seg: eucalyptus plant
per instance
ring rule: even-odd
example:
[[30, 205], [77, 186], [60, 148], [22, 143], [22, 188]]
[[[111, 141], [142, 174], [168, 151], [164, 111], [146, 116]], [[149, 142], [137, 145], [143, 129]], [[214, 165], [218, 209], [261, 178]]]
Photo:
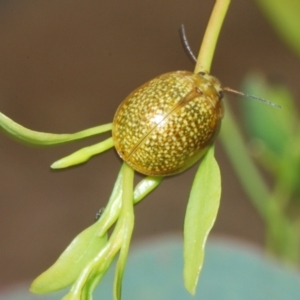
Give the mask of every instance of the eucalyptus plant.
[[[33, 281], [30, 290], [35, 293], [42, 294], [53, 292], [71, 286], [70, 290], [63, 300], [85, 300], [92, 299], [93, 292], [111, 265], [114, 259], [117, 259], [113, 291], [114, 299], [121, 299], [122, 281], [134, 224], [134, 205], [142, 200], [162, 182], [163, 177], [147, 177], [142, 180], [134, 187], [134, 170], [124, 162], [118, 175], [110, 197], [103, 211], [95, 223], [77, 235], [71, 243], [52, 266]], [[211, 146], [201, 161], [190, 191], [184, 223], [184, 283], [186, 288], [191, 294], [195, 294], [200, 273], [203, 265], [206, 241], [217, 215], [221, 194], [221, 180], [220, 171], [214, 155], [214, 146]], [[6, 131], [17, 139], [32, 144], [36, 144], [45, 146], [70, 142], [100, 134], [112, 130], [112, 124], [107, 124], [91, 128], [72, 134], [53, 134], [34, 131], [26, 128], [0, 113], [0, 126]], [[216, 0], [210, 18], [199, 52], [194, 72], [198, 73], [202, 71], [209, 72], [220, 31], [231, 0]], [[114, 147], [114, 142], [111, 137], [101, 142], [81, 149], [51, 164], [51, 169], [58, 169], [65, 168], [85, 162], [93, 156]], [[241, 151], [239, 155], [242, 161], [248, 164], [253, 176], [260, 176], [244, 148], [239, 132], [228, 107], [221, 138], [227, 150], [231, 147], [224, 138], [230, 131], [231, 139], [237, 141]], [[269, 193], [263, 183], [258, 183], [257, 193], [252, 193], [254, 202], [258, 202], [258, 191], [267, 197]], [[243, 182], [251, 197], [251, 193], [236, 159], [231, 157]], [[264, 210], [258, 205], [259, 209]]]

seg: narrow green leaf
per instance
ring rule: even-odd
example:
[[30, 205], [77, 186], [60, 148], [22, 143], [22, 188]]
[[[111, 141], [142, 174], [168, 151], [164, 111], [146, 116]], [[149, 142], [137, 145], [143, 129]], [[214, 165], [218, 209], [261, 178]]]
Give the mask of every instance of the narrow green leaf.
[[[95, 265], [92, 269], [88, 266], [86, 267], [90, 269], [90, 271], [88, 275], [82, 283], [81, 287], [78, 289], [79, 285], [74, 290], [72, 286], [72, 288], [69, 292], [63, 299], [63, 300], [68, 299], [77, 300], [92, 300], [93, 298], [93, 293], [95, 289], [99, 283], [103, 278], [108, 268], [112, 261], [109, 261], [106, 268], [102, 268], [101, 271]], [[84, 274], [86, 275], [86, 272], [82, 272]], [[94, 264], [94, 262], [91, 263]]]
[[120, 170], [111, 195], [107, 205], [104, 210], [99, 221], [100, 225], [100, 229], [98, 235], [101, 236], [107, 232], [111, 226], [115, 223], [118, 218], [120, 214], [122, 202], [122, 198], [123, 176], [123, 172], [124, 164], [122, 164], [122, 166]]
[[134, 207], [133, 198], [133, 190], [134, 170], [124, 163], [123, 174], [123, 185], [122, 206], [121, 213], [120, 217], [122, 222], [122, 228], [123, 232], [122, 241], [119, 257], [116, 268], [114, 284], [114, 300], [121, 300], [122, 282], [125, 267], [128, 253], [134, 224], [134, 212], [133, 205]]
[[112, 138], [109, 138], [101, 142], [91, 146], [85, 147], [75, 152], [70, 155], [63, 158], [53, 163], [51, 166], [52, 169], [58, 169], [65, 168], [79, 164], [83, 163], [90, 159], [93, 156], [100, 153], [105, 151], [112, 147], [113, 147], [114, 143]]
[[93, 295], [94, 291], [97, 287], [103, 278], [107, 270], [111, 264], [112, 261], [110, 261], [109, 263], [108, 261], [107, 268], [104, 270], [92, 278], [89, 278], [88, 282], [89, 282], [88, 286], [84, 286], [84, 290], [86, 297], [86, 298], [91, 300], [93, 299]]
[[134, 191], [134, 204], [138, 203], [140, 201], [145, 197], [159, 185], [163, 179], [163, 177], [149, 177], [151, 176], [147, 177], [138, 183]]
[[209, 233], [215, 221], [218, 211], [221, 193], [221, 184], [220, 171], [217, 163], [214, 157], [214, 148], [211, 147], [204, 157], [200, 165], [193, 183], [186, 211], [184, 226], [184, 281], [186, 289], [192, 294], [195, 294], [198, 280], [202, 267], [204, 258], [205, 244]]
[[98, 235], [99, 227], [99, 223], [97, 222], [80, 233], [71, 243], [52, 266], [33, 281], [30, 289], [33, 293], [42, 294], [56, 291], [64, 288], [74, 283], [84, 268], [96, 255], [105, 245], [107, 241], [107, 235], [100, 237]]
[[90, 128], [76, 133], [70, 134], [57, 134], [47, 133], [30, 130], [15, 122], [11, 119], [4, 115], [5, 114], [0, 113], [0, 127], [18, 140], [24, 141], [32, 144], [41, 145], [51, 145], [56, 144], [63, 143], [84, 138], [111, 130], [112, 126], [111, 123]]

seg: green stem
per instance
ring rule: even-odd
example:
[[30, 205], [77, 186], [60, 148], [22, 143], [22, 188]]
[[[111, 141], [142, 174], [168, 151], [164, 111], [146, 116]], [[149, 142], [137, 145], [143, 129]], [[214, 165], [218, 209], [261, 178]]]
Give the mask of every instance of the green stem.
[[221, 141], [229, 159], [238, 176], [239, 179], [244, 189], [262, 218], [266, 219], [268, 210], [270, 193], [264, 182], [264, 180], [250, 157], [238, 126], [235, 121], [229, 107], [226, 105], [226, 115], [223, 121], [220, 135]]
[[200, 49], [198, 56], [197, 61], [194, 72], [199, 73], [200, 71], [204, 71], [209, 72], [211, 67], [211, 65], [215, 50], [219, 35], [231, 0], [216, 0], [213, 10], [210, 17]]

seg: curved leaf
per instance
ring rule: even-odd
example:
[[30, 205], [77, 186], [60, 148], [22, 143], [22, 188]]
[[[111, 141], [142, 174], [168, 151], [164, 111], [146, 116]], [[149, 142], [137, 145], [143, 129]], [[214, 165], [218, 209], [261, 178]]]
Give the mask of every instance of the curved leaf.
[[18, 140], [24, 141], [32, 144], [41, 145], [51, 145], [56, 144], [63, 143], [84, 138], [111, 130], [112, 127], [111, 123], [90, 128], [76, 133], [70, 134], [56, 134], [40, 132], [31, 130], [22, 126], [6, 116], [0, 112], [0, 127]]

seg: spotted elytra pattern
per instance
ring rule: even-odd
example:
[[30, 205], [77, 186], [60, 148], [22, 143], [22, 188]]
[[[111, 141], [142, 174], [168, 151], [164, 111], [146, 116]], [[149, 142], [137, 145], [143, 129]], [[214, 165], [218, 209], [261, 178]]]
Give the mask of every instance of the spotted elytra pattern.
[[219, 130], [223, 113], [223, 106], [221, 100], [223, 94], [219, 81], [214, 77], [203, 72], [196, 74], [186, 71], [177, 71], [158, 76], [135, 90], [121, 103], [114, 117], [112, 133], [116, 150], [122, 159], [131, 167], [142, 174], [154, 176], [164, 176], [176, 174], [188, 168], [201, 158], [214, 140]]

